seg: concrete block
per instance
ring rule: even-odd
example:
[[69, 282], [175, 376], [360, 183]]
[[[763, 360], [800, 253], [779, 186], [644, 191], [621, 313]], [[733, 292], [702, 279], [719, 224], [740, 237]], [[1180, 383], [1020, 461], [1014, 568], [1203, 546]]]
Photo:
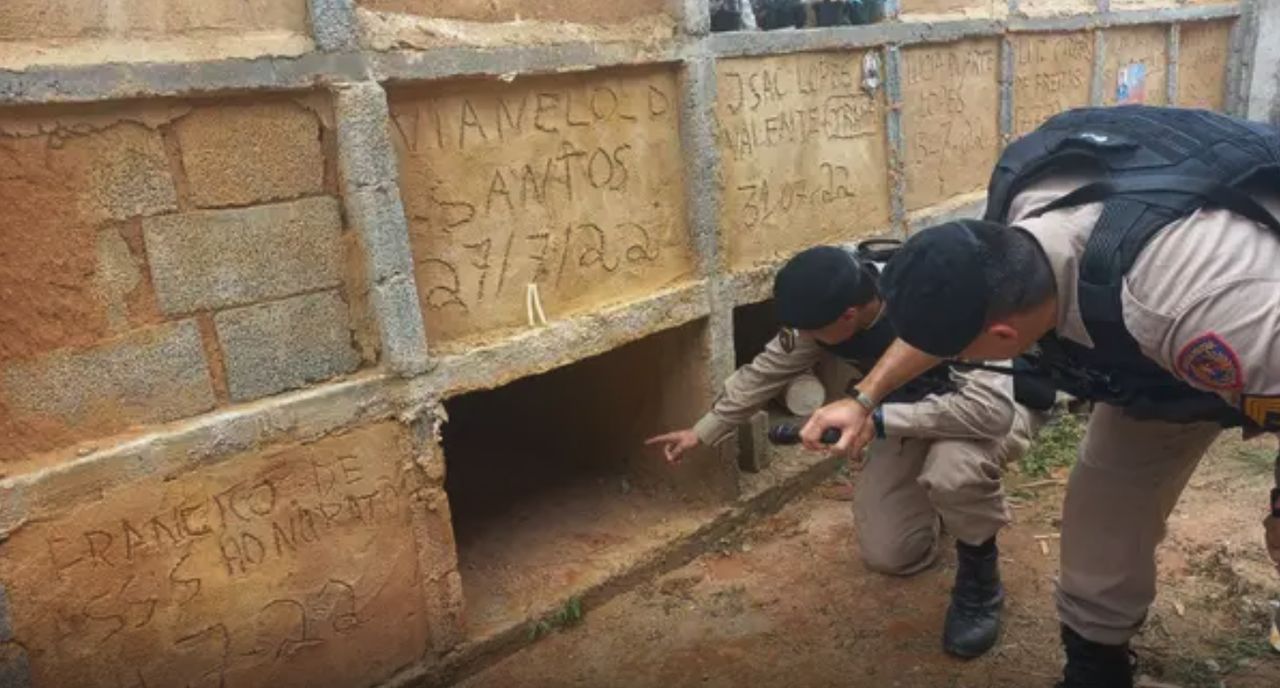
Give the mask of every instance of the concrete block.
[[335, 290], [220, 312], [214, 316], [215, 327], [224, 355], [230, 397], [237, 402], [273, 394], [352, 371], [359, 365], [359, 357], [352, 343], [348, 309]]
[[845, 241], [885, 228], [890, 222], [889, 178], [886, 151], [884, 77], [878, 50], [728, 60], [719, 62], [716, 78], [717, 141], [724, 179], [720, 226], [727, 236], [730, 269], [741, 270], [782, 259], [812, 244]]
[[426, 371], [429, 367], [428, 346], [416, 287], [410, 277], [401, 275], [393, 277], [372, 287], [372, 301], [378, 322], [383, 365], [394, 373], [403, 377], [409, 377]]
[[1167, 27], [1162, 25], [1115, 28], [1105, 30], [1105, 41], [1102, 91], [1104, 105], [1136, 103], [1166, 105]]
[[174, 125], [192, 202], [199, 207], [242, 205], [320, 193], [323, 188], [324, 161], [320, 138], [320, 121], [316, 114], [299, 105], [289, 102], [269, 102], [256, 104], [210, 106], [197, 109]]
[[356, 21], [354, 0], [307, 0], [313, 37], [321, 50], [327, 51], [358, 50], [358, 27]]
[[388, 129], [390, 122], [385, 90], [374, 81], [349, 84], [341, 84], [335, 87], [335, 112], [337, 127], [340, 172], [347, 187], [363, 187], [393, 182], [397, 179], [395, 153], [392, 148]]
[[748, 425], [740, 427], [737, 431], [739, 454], [739, 467], [746, 472], [757, 473], [768, 468], [772, 460], [772, 450], [768, 440], [769, 416], [765, 410], [753, 414]]
[[390, 104], [403, 200], [409, 220], [415, 275], [431, 345], [470, 338], [460, 349], [486, 337], [502, 337], [530, 327], [525, 300], [533, 284], [549, 321], [637, 299], [693, 278], [694, 262], [685, 210], [684, 161], [681, 154], [679, 96], [675, 71], [667, 66], [596, 73], [530, 77], [511, 82], [455, 81], [393, 91]]
[[996, 40], [979, 39], [934, 46], [915, 46], [902, 49], [902, 70], [903, 92], [902, 124], [905, 147], [905, 209], [911, 212], [985, 187], [1000, 147], [998, 127], [999, 101], [999, 46]]
[[29, 688], [33, 685], [31, 677], [30, 662], [26, 652], [21, 646], [11, 643], [0, 644], [0, 688]]
[[146, 328], [81, 350], [63, 350], [37, 358], [0, 364], [0, 405], [8, 410], [0, 425], [7, 427], [0, 442], [0, 455], [7, 459], [79, 439], [113, 433], [133, 425], [162, 422], [207, 411], [215, 402], [204, 353], [195, 322], [185, 321]]
[[[30, 679], [35, 686], [239, 686], [245, 688], [289, 688], [378, 685], [427, 650], [441, 650], [431, 633], [437, 625], [421, 574], [424, 551], [442, 571], [456, 568], [447, 508], [432, 508], [434, 491], [415, 464], [406, 430], [398, 422], [381, 422], [336, 432], [310, 442], [291, 441], [243, 451], [177, 475], [152, 475], [100, 490], [29, 523], [9, 536], [0, 563], [0, 577], [8, 592], [14, 633], [30, 653]], [[73, 627], [54, 620], [76, 620]]]
[[338, 285], [342, 278], [341, 219], [337, 200], [329, 197], [317, 197], [286, 203], [251, 208], [193, 212], [145, 219], [142, 226], [159, 305], [165, 313], [174, 314], [233, 306]]

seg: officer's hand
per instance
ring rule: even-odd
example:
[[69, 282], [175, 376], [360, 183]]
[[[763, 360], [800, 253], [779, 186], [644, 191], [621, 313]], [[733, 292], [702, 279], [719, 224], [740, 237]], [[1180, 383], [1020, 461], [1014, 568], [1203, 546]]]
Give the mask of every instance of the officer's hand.
[[666, 459], [669, 463], [678, 463], [685, 452], [696, 447], [699, 443], [699, 439], [692, 429], [683, 429], [652, 437], [646, 440], [645, 445], [663, 445], [663, 452]]
[[[826, 450], [837, 455], [849, 456], [858, 453], [874, 438], [875, 430], [869, 413], [864, 406], [851, 399], [843, 399], [824, 406], [812, 414], [800, 433], [801, 440], [805, 447], [813, 452]], [[829, 447], [821, 443], [821, 435], [826, 428], [837, 428], [842, 432], [838, 443]]]

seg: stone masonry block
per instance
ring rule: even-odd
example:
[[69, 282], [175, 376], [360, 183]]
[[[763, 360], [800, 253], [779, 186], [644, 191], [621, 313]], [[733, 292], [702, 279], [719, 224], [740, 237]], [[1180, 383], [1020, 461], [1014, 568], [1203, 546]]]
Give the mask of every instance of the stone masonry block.
[[345, 198], [349, 222], [358, 233], [365, 250], [369, 276], [374, 282], [380, 282], [395, 275], [403, 275], [412, 273], [412, 256], [405, 213], [398, 186], [392, 183], [348, 191]]
[[60, 423], [103, 432], [118, 430], [133, 424], [166, 421], [202, 412], [214, 407], [214, 398], [203, 348], [194, 321], [184, 321], [143, 329], [85, 350], [63, 350], [43, 357], [10, 364], [0, 368], [0, 401], [15, 415], [36, 415], [55, 418]]
[[383, 362], [391, 371], [404, 377], [409, 377], [426, 371], [429, 365], [427, 343], [421, 309], [415, 284], [408, 276], [395, 276], [385, 282], [372, 286], [373, 302], [378, 317]]
[[322, 192], [324, 161], [320, 138], [320, 121], [314, 113], [299, 105], [287, 101], [260, 104], [216, 106], [198, 109], [179, 121], [175, 129], [192, 201], [199, 207], [239, 205], [290, 198]]
[[359, 365], [359, 357], [352, 343], [347, 307], [334, 290], [221, 312], [214, 316], [215, 328], [224, 354], [230, 397], [237, 402], [273, 394], [354, 370]]
[[388, 130], [389, 118], [386, 94], [382, 87], [374, 81], [339, 85], [335, 90], [335, 106], [339, 147], [339, 165], [346, 184], [361, 187], [394, 181], [397, 177], [395, 155], [392, 148]]
[[202, 211], [145, 219], [143, 229], [153, 280], [161, 308], [169, 314], [234, 306], [338, 285], [342, 279], [341, 220], [337, 201], [329, 197], [316, 197], [293, 202], [245, 209]]

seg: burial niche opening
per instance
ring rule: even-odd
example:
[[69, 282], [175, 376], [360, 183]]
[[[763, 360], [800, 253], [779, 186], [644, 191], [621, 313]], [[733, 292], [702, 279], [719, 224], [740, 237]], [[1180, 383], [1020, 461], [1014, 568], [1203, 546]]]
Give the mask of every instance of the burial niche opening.
[[449, 420], [442, 429], [447, 481], [471, 634], [480, 636], [547, 611], [569, 597], [617, 573], [714, 512], [725, 479], [733, 480], [732, 469], [700, 455], [673, 467], [666, 464], [658, 450], [642, 445], [647, 436], [693, 424], [708, 400], [703, 339], [706, 322], [700, 321], [657, 334], [544, 374], [521, 379], [497, 389], [464, 394], [445, 402]]

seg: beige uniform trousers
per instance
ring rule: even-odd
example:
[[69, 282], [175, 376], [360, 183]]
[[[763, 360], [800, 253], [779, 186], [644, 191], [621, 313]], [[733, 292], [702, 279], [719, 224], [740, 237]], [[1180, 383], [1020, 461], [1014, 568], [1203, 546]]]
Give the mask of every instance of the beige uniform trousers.
[[1057, 603], [1061, 620], [1088, 640], [1114, 645], [1126, 642], [1142, 625], [1156, 592], [1155, 549], [1164, 536], [1167, 519], [1199, 461], [1222, 429], [1215, 423], [1178, 424], [1131, 419], [1115, 406], [1098, 404], [1091, 415], [1079, 462], [1071, 473], [1064, 505]]
[[931, 566], [936, 558], [941, 527], [966, 544], [980, 545], [1009, 523], [1010, 517], [1001, 484], [1002, 466], [1023, 456], [1042, 422], [1043, 415], [1016, 404], [1013, 426], [1007, 436], [997, 440], [959, 439], [892, 438], [874, 441], [856, 482], [853, 507], [862, 558], [871, 570], [894, 575], [909, 575]]

